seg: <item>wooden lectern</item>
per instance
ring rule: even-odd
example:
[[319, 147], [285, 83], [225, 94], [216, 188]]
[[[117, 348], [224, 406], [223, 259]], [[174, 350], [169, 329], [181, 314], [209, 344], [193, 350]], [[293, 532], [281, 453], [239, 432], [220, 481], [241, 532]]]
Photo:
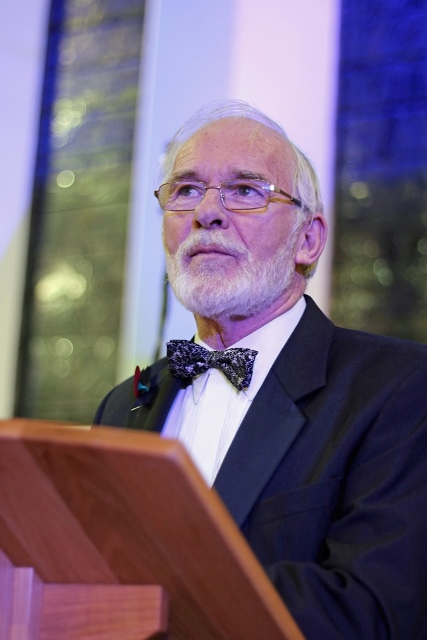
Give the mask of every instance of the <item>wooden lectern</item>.
[[18, 420], [0, 421], [0, 640], [139, 640], [161, 638], [172, 640], [304, 640], [302, 635], [216, 493], [208, 488], [179, 442], [160, 439], [158, 435], [116, 429], [71, 427], [52, 423]]

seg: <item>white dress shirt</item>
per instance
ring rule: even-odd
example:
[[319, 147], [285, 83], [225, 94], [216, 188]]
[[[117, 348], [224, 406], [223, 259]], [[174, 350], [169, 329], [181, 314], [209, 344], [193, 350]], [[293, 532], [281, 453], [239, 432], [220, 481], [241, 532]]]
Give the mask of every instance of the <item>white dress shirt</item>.
[[[300, 320], [306, 305], [303, 297], [290, 310], [232, 345], [233, 348], [240, 347], [258, 350], [254, 365], [253, 375], [249, 388], [238, 392], [219, 369], [211, 369], [193, 379], [192, 384], [179, 391], [170, 411], [162, 432], [162, 437], [178, 439], [184, 444], [208, 484], [212, 485], [232, 441], [244, 417], [275, 360]], [[195, 342], [212, 351], [196, 334]]]

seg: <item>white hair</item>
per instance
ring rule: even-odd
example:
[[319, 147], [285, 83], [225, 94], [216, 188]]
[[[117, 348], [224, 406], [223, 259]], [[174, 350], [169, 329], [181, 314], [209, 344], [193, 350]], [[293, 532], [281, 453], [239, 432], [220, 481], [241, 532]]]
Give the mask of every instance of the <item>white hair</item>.
[[173, 137], [168, 146], [162, 162], [162, 173], [164, 181], [168, 181], [172, 173], [176, 158], [182, 147], [193, 135], [206, 126], [218, 120], [231, 117], [246, 118], [260, 123], [279, 134], [289, 146], [294, 154], [296, 162], [296, 170], [294, 180], [295, 195], [301, 200], [304, 209], [310, 216], [315, 212], [323, 212], [323, 204], [318, 179], [314, 167], [308, 158], [289, 138], [282, 126], [256, 108], [241, 100], [221, 100], [209, 104], [203, 107], [188, 119]]

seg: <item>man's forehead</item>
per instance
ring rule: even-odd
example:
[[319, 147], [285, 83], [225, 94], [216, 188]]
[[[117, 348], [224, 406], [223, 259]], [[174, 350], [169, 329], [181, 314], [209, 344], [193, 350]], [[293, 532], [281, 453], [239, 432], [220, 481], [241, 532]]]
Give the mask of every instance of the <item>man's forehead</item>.
[[249, 146], [262, 142], [269, 147], [273, 145], [280, 146], [285, 150], [288, 146], [287, 141], [280, 134], [264, 124], [249, 118], [232, 116], [217, 120], [207, 124], [195, 132], [184, 144], [182, 150], [187, 146], [203, 145], [207, 143], [213, 143], [217, 140], [223, 143], [227, 140], [229, 141], [237, 139], [240, 143], [245, 143]]
[[259, 122], [247, 118], [235, 117], [228, 117], [208, 124], [199, 130], [184, 143], [177, 155], [174, 165], [174, 174], [204, 168], [200, 165], [207, 167], [218, 162], [222, 162], [224, 168], [228, 166], [231, 174], [243, 171], [258, 173], [265, 171], [269, 165], [273, 170], [282, 172], [294, 167], [294, 155], [286, 139], [277, 132]]

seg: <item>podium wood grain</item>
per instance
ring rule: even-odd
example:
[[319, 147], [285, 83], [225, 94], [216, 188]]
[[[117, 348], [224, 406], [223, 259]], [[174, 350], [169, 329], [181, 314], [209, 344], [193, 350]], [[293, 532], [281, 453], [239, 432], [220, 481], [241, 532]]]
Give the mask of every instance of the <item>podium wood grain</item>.
[[170, 596], [169, 640], [252, 640], [302, 640], [303, 636], [271, 584], [216, 493], [207, 487], [186, 452], [178, 442], [161, 439], [156, 435], [127, 430], [96, 428], [88, 430], [22, 420], [0, 422], [0, 547], [15, 567], [33, 567], [43, 583], [85, 585], [161, 585]]

